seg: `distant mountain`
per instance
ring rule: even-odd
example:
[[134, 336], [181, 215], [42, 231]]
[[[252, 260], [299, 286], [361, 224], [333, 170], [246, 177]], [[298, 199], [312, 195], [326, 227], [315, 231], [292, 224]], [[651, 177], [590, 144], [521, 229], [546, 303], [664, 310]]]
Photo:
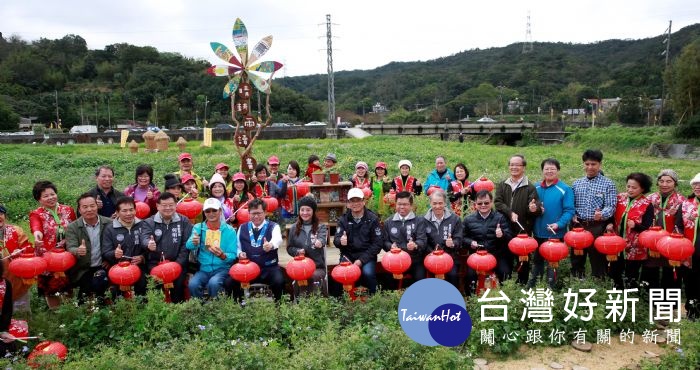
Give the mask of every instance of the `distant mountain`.
[[[506, 47], [470, 50], [424, 62], [394, 62], [372, 70], [341, 71], [335, 73], [335, 97], [338, 111], [344, 109], [360, 113], [371, 109], [370, 105], [378, 101], [392, 109], [423, 107], [436, 104], [447, 107], [453, 112], [469, 102], [464, 93], [484, 83], [504, 87], [503, 99], [519, 98], [533, 106], [548, 106], [561, 109], [572, 103], [556, 95], [569, 86], [575, 86], [581, 96], [617, 97], [625, 95], [659, 97], [661, 92], [665, 45], [664, 35], [640, 40], [610, 40], [587, 44], [557, 43], [534, 43], [534, 51], [522, 54], [522, 43], [512, 44]], [[315, 100], [327, 100], [327, 75], [310, 75], [276, 79], [276, 83], [286, 86]], [[683, 47], [700, 35], [700, 23], [683, 28], [672, 34], [670, 52], [672, 58], [677, 57]]]

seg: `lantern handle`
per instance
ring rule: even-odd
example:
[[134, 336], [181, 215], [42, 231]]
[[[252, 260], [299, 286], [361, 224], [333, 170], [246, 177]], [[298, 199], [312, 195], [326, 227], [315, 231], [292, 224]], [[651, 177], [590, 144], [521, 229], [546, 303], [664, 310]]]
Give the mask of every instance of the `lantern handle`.
[[550, 226], [552, 225], [547, 225], [547, 227], [553, 235], [556, 235], [557, 234], [555, 230]]
[[11, 253], [7, 256], [2, 258], [1, 260], [4, 260], [12, 258], [14, 253], [15, 256], [20, 254], [28, 247], [25, 247], [18, 249]]
[[518, 222], [520, 221], [515, 221], [516, 224], [520, 227], [522, 231], [525, 231], [525, 228]]
[[232, 213], [232, 215], [228, 218], [230, 219], [235, 216], [237, 212], [245, 207], [251, 201], [249, 200], [240, 205], [238, 209]]
[[351, 263], [353, 262], [348, 259], [350, 258], [346, 258], [348, 257], [343, 255], [341, 259], [341, 262], [343, 262], [342, 259], [344, 259], [348, 262]]
[[438, 244], [436, 244], [435, 249], [435, 251], [437, 251], [441, 249], [440, 245]]
[[184, 197], [176, 203], [178, 204], [182, 203], [185, 200], [190, 197], [190, 194], [188, 193], [186, 193]]
[[161, 259], [160, 257], [161, 262], [164, 262], [165, 260], [164, 253], [165, 252], [161, 251]]

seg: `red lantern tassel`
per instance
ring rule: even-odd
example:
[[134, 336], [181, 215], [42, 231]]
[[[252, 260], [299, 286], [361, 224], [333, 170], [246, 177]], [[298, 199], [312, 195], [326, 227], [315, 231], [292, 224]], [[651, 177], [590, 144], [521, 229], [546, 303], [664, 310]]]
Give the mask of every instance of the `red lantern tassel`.
[[523, 261], [520, 261], [518, 264], [517, 272], [520, 273], [523, 263]]
[[677, 274], [675, 266], [673, 269], [674, 277], [674, 281], [677, 280]]
[[170, 292], [171, 291], [167, 288], [165, 288], [163, 289], [164, 293], [164, 301], [167, 303], [172, 303]]
[[554, 278], [554, 281], [556, 281], [557, 277], [557, 269], [555, 268], [553, 269], [554, 275], [553, 274]]

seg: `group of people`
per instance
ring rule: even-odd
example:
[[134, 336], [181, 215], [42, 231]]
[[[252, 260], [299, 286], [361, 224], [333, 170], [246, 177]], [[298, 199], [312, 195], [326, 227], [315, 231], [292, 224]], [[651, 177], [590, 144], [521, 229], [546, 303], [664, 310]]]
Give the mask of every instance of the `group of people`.
[[[656, 176], [657, 191], [652, 193], [653, 181], [646, 173], [630, 173], [626, 179], [626, 190], [618, 194], [614, 182], [602, 174], [603, 154], [597, 150], [586, 150], [582, 157], [585, 175], [569, 186], [559, 178], [560, 162], [551, 157], [540, 162], [541, 180], [531, 181], [526, 174], [527, 162], [523, 155], [513, 155], [508, 159], [509, 178], [497, 183], [493, 192], [473, 189], [467, 167], [461, 163], [450, 169], [442, 156], [436, 158], [434, 168], [423, 183], [411, 175], [412, 163], [408, 160], [398, 161], [398, 176], [391, 178], [386, 162], [376, 162], [372, 176], [367, 162], [358, 162], [351, 177], [352, 187], [346, 194], [346, 212], [339, 217], [333, 236], [329, 227], [318, 220], [316, 199], [311, 196], [295, 196], [294, 186], [320, 170], [333, 168], [338, 162], [334, 154], [328, 154], [322, 163], [317, 155], [309, 157], [305, 173], [293, 159], [282, 173], [278, 156], [268, 158], [267, 165], [259, 164], [250, 178], [240, 172], [230, 175], [228, 165], [220, 162], [208, 179], [195, 173], [191, 154], [185, 152], [178, 157], [179, 170], [165, 176], [162, 191], [154, 183], [154, 170], [149, 164], [136, 167], [134, 182], [121, 192], [114, 188], [114, 169], [101, 165], [95, 172], [96, 186], [78, 197], [75, 208], [58, 202], [58, 188], [49, 181], [36, 181], [32, 193], [39, 206], [29, 214], [33, 245], [20, 227], [6, 223], [7, 208], [0, 206], [0, 238], [3, 242], [3, 257], [16, 258], [21, 252], [40, 253], [56, 248], [67, 249], [78, 261], [63, 277], [47, 274], [39, 277], [37, 286], [51, 308], [60, 304], [60, 294], [77, 288], [80, 301], [88, 294], [103, 298], [110, 287], [108, 268], [124, 260], [140, 268], [142, 277], [133, 285], [136, 295], [146, 294], [146, 276], [163, 260], [175, 261], [183, 267], [170, 292], [173, 303], [193, 298], [215, 297], [222, 293], [240, 294], [240, 285], [228, 275], [230, 266], [244, 258], [259, 264], [261, 275], [254, 281], [268, 285], [277, 301], [281, 298], [286, 280], [279, 264], [279, 249], [285, 243], [289, 256], [305, 255], [314, 261], [316, 268], [308, 288], [327, 292], [328, 274], [325, 248], [330, 241], [340, 251], [340, 260], [356, 264], [362, 271], [360, 283], [372, 294], [377, 290], [377, 261], [380, 251], [398, 247], [410, 254], [412, 262], [407, 274], [414, 281], [428, 276], [422, 260], [433, 250], [442, 249], [456, 260], [446, 279], [469, 295], [473, 294], [477, 274], [467, 268], [466, 281], [459, 284], [460, 250], [474, 251], [484, 248], [498, 259], [495, 273], [500, 282], [512, 277], [517, 258], [508, 248], [508, 241], [520, 232], [531, 235], [540, 243], [552, 238], [561, 239], [571, 226], [583, 227], [597, 237], [608, 231], [626, 239], [626, 249], [609, 268], [605, 255], [589, 247], [580, 255], [570, 254], [573, 276], [584, 278], [588, 259], [592, 277], [613, 280], [616, 287], [637, 287], [643, 280], [652, 288], [685, 288], [689, 318], [696, 318], [700, 312], [698, 213], [700, 173], [691, 180], [692, 192], [687, 198], [678, 192], [678, 174], [666, 168]], [[639, 233], [656, 224], [670, 232], [680, 231], [695, 244], [695, 255], [681, 266], [678, 280], [665, 259], [652, 257], [638, 243]], [[540, 254], [536, 252], [513, 276], [521, 284], [532, 288], [543, 275], [552, 287], [555, 278]], [[0, 284], [0, 295], [4, 304], [26, 297], [29, 286], [7, 272], [5, 259], [4, 279]], [[202, 202], [202, 214], [191, 220], [175, 211], [178, 203], [189, 198]], [[270, 217], [262, 198], [268, 196], [277, 198], [283, 206], [277, 217]], [[430, 206], [426, 214], [415, 214], [414, 199], [426, 195]], [[136, 218], [136, 202], [148, 204], [148, 218]], [[249, 222], [237, 223], [235, 215], [240, 208], [248, 208]]]

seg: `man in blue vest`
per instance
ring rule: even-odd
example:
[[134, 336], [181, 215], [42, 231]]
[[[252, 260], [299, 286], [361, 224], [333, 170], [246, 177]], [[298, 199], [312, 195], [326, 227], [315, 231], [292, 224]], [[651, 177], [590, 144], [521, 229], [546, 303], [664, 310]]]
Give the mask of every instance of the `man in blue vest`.
[[280, 228], [278, 224], [265, 218], [265, 204], [261, 199], [257, 198], [249, 202], [248, 206], [250, 221], [240, 225], [238, 236], [238, 244], [240, 248], [239, 258], [248, 258], [253, 262], [257, 263], [261, 270], [260, 276], [251, 283], [263, 283], [269, 285], [276, 301], [280, 301], [284, 284], [284, 276], [278, 264], [279, 260], [278, 253], [278, 249], [282, 242], [282, 238]]

